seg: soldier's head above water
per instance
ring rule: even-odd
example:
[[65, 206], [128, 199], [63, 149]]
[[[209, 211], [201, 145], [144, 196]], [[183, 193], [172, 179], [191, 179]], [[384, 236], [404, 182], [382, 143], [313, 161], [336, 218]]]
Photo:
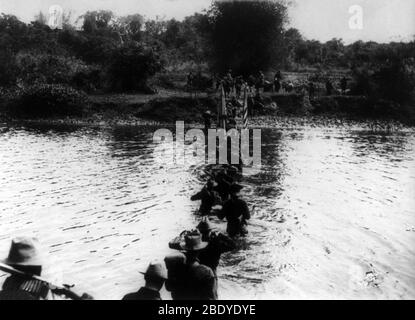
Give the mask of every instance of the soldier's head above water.
[[200, 232], [202, 236], [202, 238], [204, 238], [209, 235], [212, 230], [212, 226], [208, 217], [204, 217], [202, 221], [198, 224], [197, 228]]
[[167, 272], [165, 268], [161, 263], [157, 262], [151, 262], [148, 267], [146, 271], [147, 272], [141, 272], [144, 276], [146, 283], [145, 287], [152, 290], [159, 291], [163, 287], [164, 283], [167, 279]]
[[207, 247], [208, 243], [203, 241], [202, 240], [202, 236], [199, 231], [195, 230], [188, 234], [184, 237], [184, 241], [180, 244], [181, 249], [184, 251], [187, 259], [187, 262], [190, 263], [194, 262], [197, 258], [199, 254], [200, 250], [202, 250]]
[[236, 183], [235, 183], [230, 186], [229, 190], [231, 197], [237, 197], [242, 189], [243, 189], [243, 186]]

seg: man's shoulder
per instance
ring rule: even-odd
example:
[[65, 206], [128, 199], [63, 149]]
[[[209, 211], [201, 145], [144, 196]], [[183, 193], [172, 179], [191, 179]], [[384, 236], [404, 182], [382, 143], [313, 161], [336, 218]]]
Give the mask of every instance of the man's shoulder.
[[124, 296], [122, 300], [161, 300], [160, 297], [159, 293], [151, 290], [147, 290], [146, 288], [142, 288], [137, 292], [130, 293]]
[[139, 294], [136, 292], [132, 293], [130, 293], [125, 295], [122, 299], [123, 300], [139, 300]]
[[198, 279], [202, 279], [214, 277], [214, 274], [211, 268], [205, 265], [202, 264], [192, 265], [189, 271], [193, 273], [194, 276]]
[[246, 201], [240, 198], [237, 198], [235, 202], [240, 205], [247, 206], [247, 205]]

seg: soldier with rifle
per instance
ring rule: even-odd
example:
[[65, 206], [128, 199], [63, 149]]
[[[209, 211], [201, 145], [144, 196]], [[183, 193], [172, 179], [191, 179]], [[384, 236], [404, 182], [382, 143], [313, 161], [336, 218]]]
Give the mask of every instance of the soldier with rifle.
[[239, 193], [243, 187], [240, 185], [235, 183], [230, 186], [230, 199], [226, 201], [223, 205], [222, 211], [218, 215], [219, 219], [227, 218], [227, 232], [230, 237], [234, 237], [239, 235], [243, 236], [247, 233], [246, 226], [247, 223], [246, 220], [249, 220], [251, 216], [247, 203], [243, 200], [239, 198]]
[[201, 200], [201, 204], [199, 210], [200, 214], [203, 215], [209, 215], [213, 206], [220, 203], [221, 199], [219, 195], [215, 190], [215, 189], [218, 185], [218, 184], [215, 180], [209, 179], [207, 183], [200, 192], [199, 192], [191, 197], [191, 201]]
[[38, 248], [39, 246], [37, 239], [24, 237], [13, 239], [7, 259], [0, 262], [0, 270], [11, 275], [5, 281], [0, 292], [0, 300], [47, 300], [55, 295], [63, 296], [69, 299], [76, 300], [93, 300], [91, 296], [85, 293], [81, 296], [70, 290], [71, 286], [65, 285], [59, 286], [55, 285], [41, 277], [42, 267], [41, 255]]

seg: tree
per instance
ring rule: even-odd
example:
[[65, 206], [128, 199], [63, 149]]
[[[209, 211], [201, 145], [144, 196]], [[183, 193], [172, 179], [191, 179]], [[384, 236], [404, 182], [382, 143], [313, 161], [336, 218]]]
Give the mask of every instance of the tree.
[[287, 8], [283, 2], [279, 1], [264, 0], [264, 1], [215, 1], [208, 13], [211, 21], [211, 44], [213, 52], [213, 66], [216, 71], [223, 72], [231, 67], [236, 73], [246, 75], [258, 72], [258, 70], [265, 70], [282, 60], [283, 50], [283, 34], [284, 26], [287, 20]]
[[102, 11], [89, 11], [79, 18], [83, 18], [83, 22], [82, 29], [85, 33], [90, 34], [94, 34], [98, 33], [103, 34], [111, 34], [113, 31], [111, 23], [115, 17], [114, 13], [110, 11], [100, 10]]
[[0, 17], [0, 87], [3, 86], [7, 87], [15, 84], [17, 76], [17, 67], [15, 61], [15, 55], [25, 43], [25, 39], [28, 31], [27, 25], [17, 19], [15, 16], [2, 14]]
[[289, 28], [291, 29], [286, 30], [283, 35], [284, 39], [283, 43], [284, 45], [284, 53], [283, 58], [285, 58], [283, 62], [283, 65], [289, 68], [292, 64], [296, 62], [296, 49], [300, 47], [304, 42], [304, 40], [299, 30], [294, 28]]
[[140, 41], [142, 37], [142, 29], [144, 22], [144, 17], [139, 14], [133, 14], [135, 15], [130, 15], [123, 17], [117, 18], [114, 24], [116, 30], [120, 35], [123, 41], [133, 40], [134, 41]]
[[111, 89], [117, 91], [144, 91], [148, 90], [147, 84], [147, 80], [157, 72], [161, 70], [161, 65], [160, 60], [156, 53], [151, 49], [137, 42], [133, 41], [126, 43], [114, 50], [112, 56], [108, 70], [109, 78], [111, 82]]
[[47, 16], [41, 11], [35, 16], [35, 21], [41, 24], [46, 25], [48, 22]]
[[354, 93], [367, 95], [374, 99], [382, 99], [396, 102], [403, 105], [408, 104], [413, 104], [415, 100], [415, 40], [407, 44], [401, 43], [380, 44], [368, 43], [365, 44], [361, 43], [352, 45], [353, 51], [357, 50], [356, 58], [364, 51], [367, 56], [367, 61], [363, 62], [356, 60], [352, 69], [352, 73], [355, 81], [355, 85], [353, 89]]

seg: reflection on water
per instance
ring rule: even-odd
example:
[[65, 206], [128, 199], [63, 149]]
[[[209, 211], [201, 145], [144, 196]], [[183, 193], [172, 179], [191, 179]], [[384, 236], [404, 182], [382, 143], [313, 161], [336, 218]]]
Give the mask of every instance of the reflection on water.
[[[314, 129], [310, 130], [262, 130], [262, 170], [258, 175], [244, 178], [243, 195], [253, 210], [248, 238], [239, 241], [240, 250], [225, 255], [219, 269], [220, 298], [359, 298], [415, 298], [415, 198], [415, 136], [409, 133], [375, 134], [361, 130]], [[167, 242], [184, 229], [193, 227], [198, 219], [194, 214], [199, 204], [190, 202], [189, 197], [203, 185], [203, 167], [197, 162], [183, 166], [164, 164], [156, 161], [163, 151], [151, 141], [155, 128], [132, 127], [85, 128], [64, 126], [32, 127], [10, 129], [0, 135], [0, 254], [5, 255], [11, 238], [17, 235], [30, 235], [39, 237], [46, 249], [46, 275], [58, 281], [76, 284], [79, 291], [86, 291], [98, 298], [119, 299], [126, 293], [137, 289], [143, 281], [138, 271], [144, 270], [149, 261], [163, 258], [169, 251]], [[215, 219], [215, 227], [223, 231], [226, 226]]]

